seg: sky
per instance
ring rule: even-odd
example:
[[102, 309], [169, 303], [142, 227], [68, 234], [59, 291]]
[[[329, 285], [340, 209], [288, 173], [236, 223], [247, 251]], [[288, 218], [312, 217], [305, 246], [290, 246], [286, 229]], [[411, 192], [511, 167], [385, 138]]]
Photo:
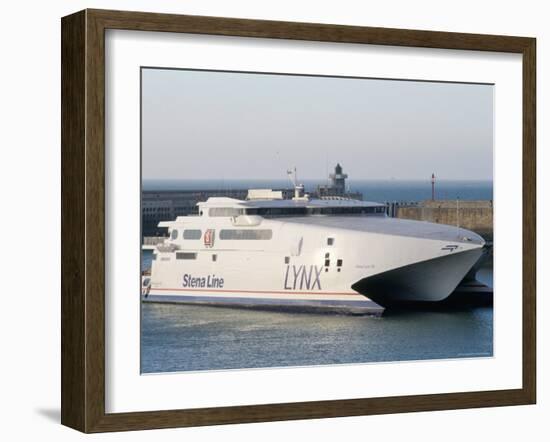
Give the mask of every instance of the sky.
[[287, 170], [296, 166], [301, 179], [324, 179], [338, 161], [351, 179], [428, 179], [434, 172], [439, 179], [460, 180], [493, 180], [493, 85], [429, 82], [206, 71], [176, 70], [144, 68], [142, 72], [142, 179], [285, 179]]

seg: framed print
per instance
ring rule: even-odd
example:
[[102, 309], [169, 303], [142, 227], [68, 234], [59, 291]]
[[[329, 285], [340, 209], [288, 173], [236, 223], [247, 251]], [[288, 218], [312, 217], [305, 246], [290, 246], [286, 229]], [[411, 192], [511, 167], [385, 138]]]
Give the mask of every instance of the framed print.
[[84, 432], [114, 431], [528, 404], [536, 401], [535, 300], [535, 40], [531, 38], [98, 10], [87, 10], [62, 18], [62, 423]]

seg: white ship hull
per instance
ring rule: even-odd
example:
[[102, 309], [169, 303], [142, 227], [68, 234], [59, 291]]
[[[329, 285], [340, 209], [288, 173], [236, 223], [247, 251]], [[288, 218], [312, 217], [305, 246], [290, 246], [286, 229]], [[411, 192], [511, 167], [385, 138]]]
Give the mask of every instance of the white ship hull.
[[[273, 219], [241, 216], [237, 218], [193, 217], [182, 217], [170, 224], [170, 229], [201, 229], [202, 236], [195, 240], [172, 240], [155, 251], [150, 283], [144, 291], [143, 299], [148, 301], [265, 308], [298, 308], [302, 310], [331, 310], [361, 313], [380, 314], [385, 306], [398, 302], [421, 301], [441, 301], [451, 294], [481, 255], [484, 242], [482, 238], [470, 231], [450, 226], [376, 216], [318, 216], [279, 218]], [[228, 229], [270, 231], [270, 239], [252, 241], [218, 238], [219, 233]], [[215, 239], [212, 244], [206, 243], [203, 235], [206, 230], [212, 231]]]

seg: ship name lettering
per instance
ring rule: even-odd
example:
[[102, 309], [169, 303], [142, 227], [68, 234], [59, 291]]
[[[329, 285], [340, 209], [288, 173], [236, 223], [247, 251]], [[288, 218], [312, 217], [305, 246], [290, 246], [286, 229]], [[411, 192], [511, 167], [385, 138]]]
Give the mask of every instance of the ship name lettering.
[[287, 265], [285, 274], [284, 287], [285, 290], [314, 290], [316, 289], [321, 290], [320, 278], [322, 273], [323, 268], [319, 266], [313, 265], [305, 266], [307, 265]]
[[203, 277], [195, 277], [190, 274], [184, 274], [182, 283], [183, 287], [190, 288], [224, 288], [224, 278], [218, 277], [214, 274]]

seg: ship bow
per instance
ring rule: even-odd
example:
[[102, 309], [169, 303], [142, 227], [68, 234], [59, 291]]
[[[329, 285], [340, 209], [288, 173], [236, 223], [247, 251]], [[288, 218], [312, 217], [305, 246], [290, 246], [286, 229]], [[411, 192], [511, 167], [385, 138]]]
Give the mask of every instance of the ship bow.
[[406, 302], [435, 302], [445, 300], [457, 287], [482, 254], [482, 247], [458, 253], [454, 253], [394, 269], [361, 279], [352, 285], [353, 289], [381, 305], [386, 306]]

